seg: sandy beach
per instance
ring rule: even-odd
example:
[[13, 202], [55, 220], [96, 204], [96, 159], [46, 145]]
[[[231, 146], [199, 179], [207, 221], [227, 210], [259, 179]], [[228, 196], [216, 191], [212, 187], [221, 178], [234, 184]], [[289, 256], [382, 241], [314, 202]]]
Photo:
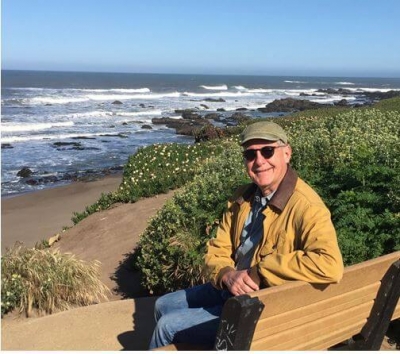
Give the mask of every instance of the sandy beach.
[[[6, 315], [2, 320], [2, 350], [118, 350], [122, 349], [145, 350], [154, 325], [152, 311], [154, 300], [140, 285], [139, 273], [131, 271], [129, 264], [129, 258], [149, 220], [174, 193], [170, 193], [144, 199], [132, 204], [117, 204], [108, 210], [93, 214], [61, 234], [61, 239], [52, 247], [57, 247], [62, 252], [70, 252], [80, 259], [87, 261], [97, 260], [101, 262], [100, 269], [100, 278], [111, 290], [109, 301], [101, 304], [75, 309], [41, 317], [26, 318], [22, 316], [16, 318], [14, 313]], [[63, 226], [72, 226], [71, 218], [73, 211], [82, 211], [88, 205], [94, 202], [104, 193], [115, 190], [121, 182], [121, 176], [114, 176], [91, 182], [78, 182], [65, 186], [2, 200], [2, 249], [9, 246], [20, 240], [27, 246], [33, 246], [36, 242], [60, 232]], [[68, 327], [68, 335], [64, 332]]]
[[80, 212], [84, 210], [86, 206], [90, 205], [99, 199], [102, 193], [114, 191], [117, 189], [122, 180], [122, 175], [113, 175], [107, 176], [102, 179], [90, 182], [76, 182], [66, 185], [41, 191], [29, 193], [9, 198], [2, 198], [1, 205], [1, 246], [2, 253], [8, 247], [14, 245], [16, 241], [22, 242], [28, 247], [34, 246], [36, 242], [46, 239], [61, 231], [64, 226], [73, 226], [71, 219], [73, 212]]

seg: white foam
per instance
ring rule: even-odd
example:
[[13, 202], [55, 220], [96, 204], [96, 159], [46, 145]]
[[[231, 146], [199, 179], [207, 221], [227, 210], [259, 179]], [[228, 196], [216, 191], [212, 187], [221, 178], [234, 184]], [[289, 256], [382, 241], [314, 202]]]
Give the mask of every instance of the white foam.
[[43, 130], [50, 129], [54, 127], [67, 127], [72, 126], [75, 124], [72, 122], [59, 122], [57, 123], [44, 123], [22, 124], [11, 124], [5, 123], [1, 124], [1, 132], [13, 132], [34, 131], [38, 131]]
[[135, 112], [116, 112], [115, 115], [120, 116], [134, 116], [132, 117], [141, 116], [146, 116], [161, 115], [163, 111], [159, 110], [151, 110], [153, 111]]
[[171, 93], [147, 94], [131, 94], [133, 95], [125, 94], [126, 95], [120, 94], [103, 94], [105, 95], [99, 94], [100, 95], [90, 94], [86, 96], [86, 97], [91, 100], [101, 101], [116, 100], [121, 100], [140, 99], [144, 99], [149, 100], [154, 99], [167, 98], [180, 97], [180, 93], [178, 92], [169, 92]]
[[248, 89], [246, 87], [242, 86], [232, 86], [236, 89], [242, 91], [247, 91]]
[[324, 98], [311, 98], [310, 101], [318, 103], [332, 103], [336, 101], [339, 101], [343, 99], [350, 100], [354, 100], [357, 98], [350, 96], [344, 96], [336, 95], [332, 95], [332, 96]]
[[126, 93], [148, 93], [152, 91], [148, 88], [140, 88], [138, 89], [81, 89], [76, 91], [89, 92], [107, 92]]
[[351, 90], [356, 90], [354, 91], [360, 90], [366, 92], [374, 92], [376, 91], [384, 93], [387, 92], [394, 90], [392, 91], [398, 91], [400, 90], [398, 87], [397, 89], [393, 88], [381, 89], [383, 88], [359, 88], [357, 89], [348, 89]]
[[300, 81], [292, 80], [294, 81], [290, 80], [286, 80], [283, 82], [288, 83], [308, 83], [305, 81]]
[[354, 83], [350, 82], [336, 82], [333, 84], [340, 85], [356, 85]]
[[193, 97], [205, 97], [203, 98], [212, 97], [240, 97], [251, 96], [252, 94], [253, 93], [247, 92], [225, 92], [209, 93], [203, 94], [205, 93], [198, 93], [188, 92], [184, 92], [185, 97], [186, 96]]
[[60, 140], [81, 137], [89, 137], [110, 134], [109, 132], [103, 132], [101, 133], [88, 133], [70, 134], [46, 135], [25, 136], [21, 136], [7, 137], [1, 139], [2, 143], [9, 143], [22, 142], [44, 140]]
[[109, 116], [114, 114], [112, 112], [96, 111], [92, 111], [90, 112], [75, 113], [67, 114], [62, 114], [55, 116], [58, 118], [63, 118], [79, 120], [79, 119], [99, 117], [104, 117]]
[[88, 100], [87, 98], [67, 97], [33, 97], [35, 98], [28, 99], [28, 102], [32, 104], [62, 104], [73, 103], [84, 102]]
[[208, 90], [226, 90], [228, 89], [227, 85], [211, 86], [202, 85], [199, 87], [201, 87]]

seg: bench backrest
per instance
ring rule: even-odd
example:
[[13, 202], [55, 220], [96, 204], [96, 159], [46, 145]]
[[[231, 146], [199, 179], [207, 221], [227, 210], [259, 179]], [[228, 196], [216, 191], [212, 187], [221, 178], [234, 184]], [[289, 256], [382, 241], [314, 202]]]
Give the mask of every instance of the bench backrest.
[[326, 349], [361, 333], [361, 348], [378, 350], [390, 320], [400, 317], [400, 305], [399, 301], [400, 287], [400, 251], [345, 268], [343, 279], [338, 284], [318, 285], [297, 281], [229, 299], [225, 304], [216, 340], [215, 349], [258, 350], [315, 350]]

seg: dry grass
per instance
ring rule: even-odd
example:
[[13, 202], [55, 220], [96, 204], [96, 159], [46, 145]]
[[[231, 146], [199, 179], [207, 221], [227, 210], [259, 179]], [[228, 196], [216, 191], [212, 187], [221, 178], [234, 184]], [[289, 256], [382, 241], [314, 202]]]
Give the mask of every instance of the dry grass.
[[20, 245], [16, 245], [8, 250], [2, 258], [2, 310], [11, 310], [15, 307], [19, 308], [20, 313], [25, 312], [27, 316], [31, 315], [33, 309], [50, 313], [59, 310], [64, 310], [74, 306], [83, 306], [93, 304], [107, 298], [109, 290], [99, 279], [99, 262], [96, 261], [89, 263], [77, 259], [71, 254], [62, 254], [59, 250], [50, 248], [42, 249], [24, 247]]

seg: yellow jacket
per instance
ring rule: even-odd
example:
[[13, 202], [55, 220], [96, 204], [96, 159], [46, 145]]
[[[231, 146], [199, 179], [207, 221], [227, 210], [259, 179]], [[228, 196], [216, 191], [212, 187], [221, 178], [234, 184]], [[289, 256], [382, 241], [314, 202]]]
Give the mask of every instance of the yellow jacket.
[[[339, 282], [343, 273], [343, 263], [329, 211], [317, 193], [307, 184], [288, 166], [288, 170], [283, 180], [263, 213], [265, 217], [263, 225], [264, 235], [254, 254], [250, 275], [257, 273], [261, 280], [261, 287], [280, 285], [288, 281], [299, 280], [315, 283], [326, 283]], [[234, 255], [240, 243], [240, 237], [257, 188], [256, 184], [249, 184], [239, 188], [228, 202], [228, 207], [218, 228], [216, 237], [208, 242], [208, 249], [205, 259], [205, 271], [213, 285], [220, 289], [224, 288], [221, 278], [228, 271], [235, 269]]]

